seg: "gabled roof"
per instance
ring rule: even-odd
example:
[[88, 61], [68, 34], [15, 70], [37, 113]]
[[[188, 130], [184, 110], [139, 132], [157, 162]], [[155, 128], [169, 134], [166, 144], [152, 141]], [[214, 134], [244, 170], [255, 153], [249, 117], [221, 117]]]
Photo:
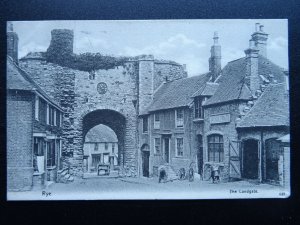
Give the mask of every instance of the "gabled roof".
[[238, 128], [255, 127], [278, 126], [289, 126], [289, 100], [287, 92], [285, 88], [285, 84], [281, 83], [282, 84], [270, 84], [266, 89], [261, 96], [250, 110], [242, 119], [237, 125]]
[[194, 93], [191, 97], [204, 96], [210, 96], [214, 95], [214, 94], [217, 89], [219, 85], [218, 83], [207, 82], [206, 84], [202, 86], [199, 90]]
[[[234, 100], [246, 100], [251, 99], [252, 95], [249, 89], [245, 84], [246, 66], [246, 58], [244, 57], [230, 62], [223, 68], [222, 73], [220, 77], [216, 82], [220, 84], [218, 89], [212, 97], [206, 101], [205, 106], [210, 105], [226, 102]], [[284, 82], [284, 74], [283, 69], [276, 65], [266, 58], [260, 55], [259, 54], [258, 61], [258, 74], [263, 76], [264, 78], [269, 79], [275, 80], [279, 83]]]
[[163, 84], [157, 91], [154, 95], [153, 100], [151, 104], [147, 109], [147, 111], [155, 111], [174, 108], [189, 106], [192, 101], [191, 96], [198, 90], [208, 81], [210, 77], [210, 73], [204, 74], [192, 77], [184, 78], [176, 80]]
[[113, 130], [104, 125], [101, 124], [94, 127], [87, 133], [85, 138], [85, 142], [101, 142], [103, 143], [108, 142], [106, 143], [118, 142], [117, 136], [116, 135]]
[[7, 89], [14, 90], [20, 90], [31, 91], [36, 92], [49, 102], [59, 109], [62, 110], [58, 103], [46, 94], [35, 82], [26, 72], [19, 68], [19, 66], [13, 61], [11, 57], [8, 56], [7, 59]]

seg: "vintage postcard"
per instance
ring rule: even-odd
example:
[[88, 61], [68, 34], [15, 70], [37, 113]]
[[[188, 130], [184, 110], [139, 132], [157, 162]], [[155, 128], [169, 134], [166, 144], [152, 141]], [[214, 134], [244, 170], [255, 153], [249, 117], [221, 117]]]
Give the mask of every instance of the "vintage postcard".
[[260, 19], [242, 20], [183, 20], [29, 21], [7, 21], [7, 200], [90, 200], [113, 199], [214, 199], [255, 198], [286, 198], [290, 196], [290, 139], [289, 94], [288, 25], [287, 19], [267, 20]]

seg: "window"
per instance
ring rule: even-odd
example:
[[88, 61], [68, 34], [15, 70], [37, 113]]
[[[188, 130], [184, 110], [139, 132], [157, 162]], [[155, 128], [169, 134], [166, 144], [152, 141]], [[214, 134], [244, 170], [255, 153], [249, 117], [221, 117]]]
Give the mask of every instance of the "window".
[[115, 143], [112, 143], [112, 153], [116, 152], [115, 151]]
[[183, 127], [184, 122], [183, 109], [177, 109], [176, 112], [176, 117], [175, 124], [176, 122], [176, 127]]
[[[34, 154], [33, 161], [33, 165], [34, 171], [39, 171], [38, 167], [38, 161], [37, 156], [44, 156], [44, 147], [45, 143], [43, 139], [43, 138], [38, 137], [34, 137], [34, 144], [33, 148], [34, 146], [33, 153]], [[42, 171], [39, 172], [42, 172], [43, 171], [43, 168], [40, 168]], [[44, 160], [42, 157], [42, 161]]]
[[208, 160], [212, 162], [223, 162], [224, 154], [223, 137], [222, 135], [217, 134], [213, 134], [208, 136]]
[[160, 154], [161, 152], [161, 139], [159, 138], [155, 138], [154, 141], [154, 148], [155, 146], [154, 153], [156, 154]]
[[60, 111], [57, 110], [56, 113], [56, 124], [59, 128], [61, 125], [61, 121], [60, 120], [61, 118]]
[[50, 167], [55, 166], [55, 141], [54, 139], [49, 142], [48, 143], [47, 159], [47, 167]]
[[195, 113], [195, 118], [203, 118], [203, 112], [202, 103], [203, 99], [199, 97], [197, 97], [194, 99]]
[[52, 125], [54, 125], [54, 120], [55, 114], [54, 110], [56, 110], [51, 106], [49, 106], [49, 123], [47, 124]]
[[158, 113], [155, 113], [154, 116], [154, 129], [160, 129], [160, 118]]
[[108, 143], [105, 143], [105, 150], [108, 150]]
[[42, 123], [46, 123], [47, 121], [47, 104], [43, 99], [39, 98], [39, 121]]
[[98, 147], [98, 143], [95, 143], [94, 147], [94, 151], [98, 151], [99, 145]]
[[39, 120], [39, 97], [37, 96], [35, 96], [35, 119], [38, 120]]
[[143, 117], [143, 133], [147, 133], [148, 131], [148, 117]]
[[48, 104], [46, 102], [46, 118], [47, 124], [50, 124], [50, 119], [49, 121], [50, 113], [50, 109]]
[[92, 166], [96, 168], [96, 167], [101, 161], [101, 154], [92, 154]]
[[183, 138], [176, 138], [176, 156], [178, 157], [182, 157], [183, 155]]
[[57, 111], [54, 107], [54, 119], [53, 117], [54, 122], [54, 126], [57, 126], [57, 122], [56, 117], [57, 119], [56, 113], [57, 115]]

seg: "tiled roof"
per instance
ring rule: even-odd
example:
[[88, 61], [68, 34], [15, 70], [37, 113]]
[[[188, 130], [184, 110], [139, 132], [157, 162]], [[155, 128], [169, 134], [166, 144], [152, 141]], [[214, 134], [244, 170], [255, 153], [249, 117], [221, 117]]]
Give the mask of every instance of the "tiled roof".
[[[220, 84], [218, 89], [212, 97], [206, 101], [205, 106], [209, 105], [221, 103], [239, 99], [242, 100], [242, 99], [246, 100], [250, 99], [252, 95], [249, 89], [245, 84], [244, 80], [246, 73], [246, 58], [244, 57], [230, 62], [223, 68], [221, 77], [216, 82]], [[258, 62], [258, 74], [261, 75], [270, 80], [275, 80], [279, 83], [284, 82], [284, 74], [282, 69], [273, 63], [269, 60], [259, 55]]]
[[270, 84], [266, 89], [261, 96], [250, 110], [242, 119], [237, 126], [239, 128], [254, 127], [277, 126], [289, 126], [289, 102], [288, 95], [285, 88], [285, 84], [281, 83], [282, 84]]
[[46, 99], [54, 105], [60, 109], [61, 109], [58, 103], [46, 94], [35, 82], [27, 73], [18, 67], [10, 57], [7, 57], [7, 89], [15, 90], [19, 90], [36, 91]]
[[85, 142], [110, 142], [108, 143], [114, 142], [118, 142], [117, 136], [116, 135], [113, 130], [104, 125], [101, 124], [94, 127], [87, 133], [85, 138]]
[[192, 97], [203, 96], [210, 96], [214, 95], [214, 94], [217, 89], [219, 85], [218, 83], [207, 82], [204, 86], [203, 86], [197, 91], [192, 95]]
[[151, 104], [146, 111], [154, 111], [174, 108], [188, 106], [192, 101], [191, 96], [198, 90], [208, 81], [210, 77], [210, 73], [200, 75], [176, 80], [163, 84], [157, 91], [154, 95], [153, 100]]

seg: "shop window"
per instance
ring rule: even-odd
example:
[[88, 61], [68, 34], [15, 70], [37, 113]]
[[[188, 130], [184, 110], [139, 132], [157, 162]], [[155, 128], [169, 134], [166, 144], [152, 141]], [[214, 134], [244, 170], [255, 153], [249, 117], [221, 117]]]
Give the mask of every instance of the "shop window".
[[160, 117], [158, 113], [155, 113], [154, 116], [154, 129], [160, 129]]
[[194, 99], [195, 115], [194, 113], [195, 118], [200, 119], [198, 118], [203, 118], [203, 112], [202, 103], [203, 99], [199, 97], [197, 97]]
[[143, 118], [143, 133], [147, 133], [148, 131], [148, 117], [146, 116], [144, 117]]
[[224, 158], [224, 151], [223, 136], [218, 134], [213, 134], [208, 136], [208, 160], [211, 162], [223, 162]]
[[176, 157], [182, 157], [183, 155], [183, 138], [176, 138]]
[[178, 127], [182, 128], [184, 124], [184, 114], [183, 109], [177, 109], [176, 112], [176, 117], [175, 124], [176, 122], [176, 127]]
[[155, 150], [154, 148], [155, 153], [154, 151], [155, 154], [160, 154], [161, 152], [161, 139], [159, 138], [155, 138], [154, 140], [154, 144]]
[[92, 157], [92, 167], [96, 168], [97, 166], [101, 161], [101, 154], [93, 154]]

